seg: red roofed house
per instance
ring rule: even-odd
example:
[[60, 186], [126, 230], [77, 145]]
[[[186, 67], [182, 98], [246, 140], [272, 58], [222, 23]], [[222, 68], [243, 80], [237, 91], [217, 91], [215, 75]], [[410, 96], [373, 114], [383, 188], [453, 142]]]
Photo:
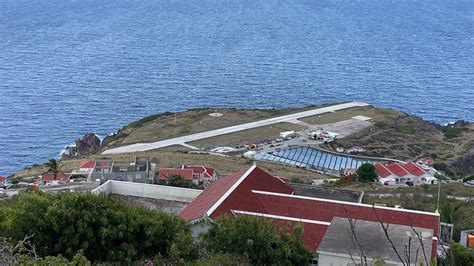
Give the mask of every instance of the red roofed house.
[[194, 177], [194, 171], [191, 169], [182, 169], [166, 168], [162, 168], [160, 169], [159, 170], [159, 180], [168, 180], [169, 177], [173, 175], [178, 175], [182, 177], [186, 180], [188, 181], [192, 181], [193, 183], [197, 183], [197, 178]]
[[0, 176], [0, 183], [2, 183], [6, 181], [6, 178], [2, 176]]
[[55, 179], [54, 174], [50, 173], [43, 173], [41, 176], [41, 180], [44, 181], [55, 181], [53, 180], [62, 181], [67, 181], [69, 177], [70, 176], [64, 173], [58, 173]]
[[381, 183], [391, 185], [393, 179], [395, 182], [395, 184], [405, 184], [408, 182], [412, 182], [415, 184], [431, 184], [436, 183], [437, 179], [435, 178], [421, 167], [415, 163], [411, 162], [405, 163], [394, 162], [385, 164], [379, 162], [374, 165], [377, 174]]
[[405, 163], [401, 164], [403, 168], [407, 170], [409, 173], [413, 175], [418, 183], [421, 183], [432, 184], [437, 182], [437, 180], [434, 176], [429, 173], [419, 165], [413, 162], [407, 162], [409, 163]]
[[[315, 253], [334, 217], [342, 217], [373, 222], [379, 222], [424, 228], [432, 230], [437, 235], [439, 223], [439, 214], [433, 213], [376, 206], [364, 204], [294, 195], [294, 189], [279, 179], [267, 173], [254, 165], [247, 169], [221, 178], [213, 183], [179, 213], [179, 216], [192, 224], [194, 234], [207, 230], [208, 226], [207, 220], [212, 220], [221, 215], [248, 215], [268, 218], [278, 222], [295, 223], [301, 223], [304, 228], [302, 238], [306, 246]], [[433, 237], [430, 255], [433, 259], [436, 255], [437, 239]]]
[[90, 178], [90, 176], [92, 173], [92, 172], [96, 165], [96, 161], [94, 160], [91, 160], [82, 162], [81, 163], [79, 167], [74, 169], [71, 174], [73, 176], [77, 176], [81, 177]]
[[213, 168], [207, 167], [200, 165], [195, 165], [187, 166], [183, 165], [182, 164], [181, 169], [192, 169], [194, 173], [194, 176], [201, 182], [205, 180], [209, 180], [215, 177], [215, 169]]
[[213, 168], [197, 165], [187, 166], [183, 165], [178, 168], [163, 168], [159, 170], [159, 175], [158, 180], [167, 180], [170, 175], [178, 175], [182, 176], [186, 180], [191, 181], [195, 184], [198, 185], [204, 182], [209, 181], [215, 178], [216, 174], [215, 169]]

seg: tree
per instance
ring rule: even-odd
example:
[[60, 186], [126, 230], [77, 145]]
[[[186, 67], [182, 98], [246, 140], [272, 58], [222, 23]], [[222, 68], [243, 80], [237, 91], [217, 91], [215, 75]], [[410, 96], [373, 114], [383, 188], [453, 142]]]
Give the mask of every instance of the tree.
[[246, 256], [252, 265], [271, 265], [280, 264], [303, 265], [307, 264], [311, 260], [312, 256], [301, 240], [302, 226], [293, 227], [288, 224], [282, 223], [275, 225], [272, 221], [263, 219], [258, 217], [244, 216], [230, 217], [225, 215], [218, 218], [211, 226], [210, 230], [202, 235], [203, 242], [212, 253], [220, 253], [240, 255]]
[[48, 172], [53, 174], [54, 176], [54, 180], [58, 179], [57, 178], [57, 174], [60, 172], [59, 167], [59, 161], [53, 158], [52, 158], [44, 165], [48, 167]]
[[463, 205], [450, 200], [444, 199], [446, 200], [441, 201], [440, 204], [439, 209], [441, 222], [452, 224], [454, 224], [458, 219], [460, 214], [459, 212], [459, 208]]
[[210, 256], [205, 258], [202, 258], [191, 263], [188, 265], [201, 266], [215, 265], [224, 266], [229, 266], [246, 265], [250, 265], [250, 264], [247, 259], [242, 256], [237, 256], [230, 254], [214, 254]]
[[446, 260], [449, 263], [447, 264], [453, 266], [460, 265], [474, 265], [474, 252], [458, 243], [452, 243], [448, 252], [448, 256]]
[[197, 187], [195, 184], [190, 181], [186, 180], [185, 179], [184, 177], [178, 174], [172, 174], [168, 176], [167, 185], [177, 187], [192, 188]]
[[37, 192], [28, 194], [21, 194], [16, 201], [6, 207], [0, 208], [0, 236], [17, 241], [23, 239], [25, 235], [34, 236], [30, 239], [31, 244], [35, 246], [38, 256], [42, 257], [62, 255], [67, 259], [72, 259], [79, 250], [83, 250], [85, 257], [93, 262], [103, 261], [128, 263], [145, 258], [153, 258], [157, 253], [165, 258], [177, 261], [193, 259], [196, 255], [196, 249], [193, 243], [189, 226], [179, 217], [123, 204], [107, 197], [83, 193], [71, 193], [47, 194]]
[[172, 174], [167, 177], [168, 179], [168, 185], [178, 187], [185, 187], [186, 185], [186, 181], [183, 176], [176, 174]]
[[364, 163], [358, 168], [357, 173], [357, 179], [361, 182], [372, 182], [376, 181], [377, 177], [377, 173], [376, 173], [374, 165], [373, 165], [369, 163]]

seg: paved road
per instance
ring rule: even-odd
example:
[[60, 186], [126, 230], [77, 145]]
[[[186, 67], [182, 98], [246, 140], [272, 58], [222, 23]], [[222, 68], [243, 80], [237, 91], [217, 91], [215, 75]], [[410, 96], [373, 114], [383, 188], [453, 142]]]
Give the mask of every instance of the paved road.
[[186, 145], [185, 143], [217, 136], [236, 132], [283, 122], [291, 122], [300, 118], [322, 114], [324, 113], [337, 111], [354, 107], [359, 107], [366, 106], [369, 104], [358, 102], [350, 102], [348, 103], [340, 104], [291, 114], [267, 119], [243, 124], [208, 131], [184, 136], [150, 143], [141, 143], [124, 146], [104, 151], [103, 154], [112, 154], [129, 153], [152, 150], [175, 145]]

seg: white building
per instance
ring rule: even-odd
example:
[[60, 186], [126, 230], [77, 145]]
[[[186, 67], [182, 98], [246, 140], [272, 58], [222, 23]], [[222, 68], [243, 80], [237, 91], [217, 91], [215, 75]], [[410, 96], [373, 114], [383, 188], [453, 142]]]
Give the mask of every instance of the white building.
[[293, 138], [297, 136], [295, 132], [296, 131], [287, 131], [283, 132], [280, 132], [280, 138], [282, 138], [286, 140], [289, 139]]
[[380, 183], [388, 185], [391, 185], [393, 179], [395, 182], [395, 184], [405, 184], [409, 183], [416, 184], [433, 184], [437, 183], [437, 179], [433, 175], [429, 173], [417, 164], [412, 162], [405, 163], [394, 162], [386, 164], [380, 163], [375, 164], [375, 167]]

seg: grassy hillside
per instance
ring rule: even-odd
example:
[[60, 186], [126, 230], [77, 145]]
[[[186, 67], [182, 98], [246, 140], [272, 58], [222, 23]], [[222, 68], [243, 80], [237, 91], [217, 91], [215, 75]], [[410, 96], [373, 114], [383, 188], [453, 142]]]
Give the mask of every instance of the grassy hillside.
[[346, 148], [354, 146], [360, 146], [368, 150], [364, 155], [385, 157], [403, 160], [414, 160], [426, 157], [431, 157], [437, 162], [437, 166], [451, 174], [467, 175], [474, 173], [474, 125], [470, 125], [453, 128], [444, 127], [398, 111], [393, 110], [376, 108], [372, 110], [373, 113], [372, 126], [358, 133], [337, 141], [333, 146], [342, 146]]

